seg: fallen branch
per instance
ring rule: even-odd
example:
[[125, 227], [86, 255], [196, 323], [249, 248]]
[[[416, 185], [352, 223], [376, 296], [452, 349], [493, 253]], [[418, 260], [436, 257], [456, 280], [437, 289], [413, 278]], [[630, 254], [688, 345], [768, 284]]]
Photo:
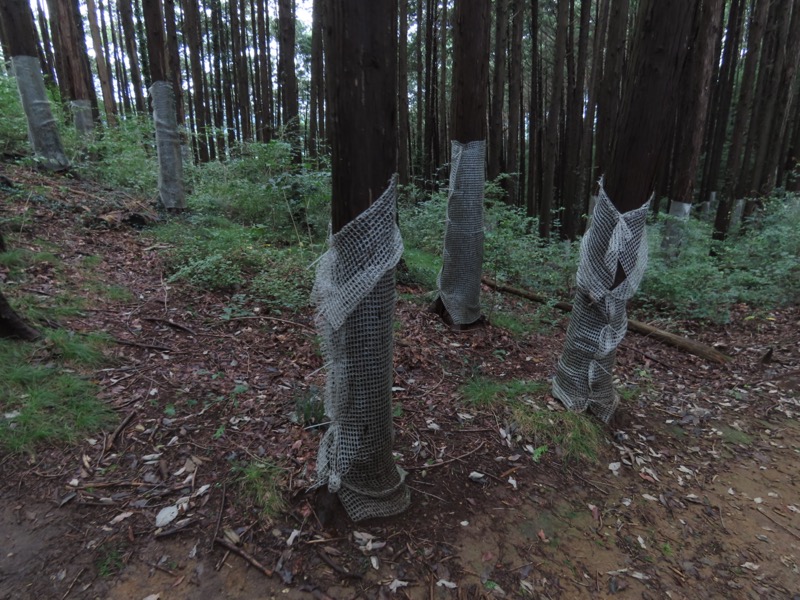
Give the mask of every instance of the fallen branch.
[[171, 320], [153, 317], [146, 317], [142, 320], [145, 320], [151, 322], [161, 323], [173, 328], [179, 330], [183, 331], [191, 335], [198, 335], [195, 331], [187, 326], [171, 321]]
[[263, 565], [257, 560], [243, 549], [238, 547], [224, 538], [214, 538], [214, 543], [221, 545], [229, 551], [237, 554], [258, 570], [268, 577], [272, 577], [273, 571]]
[[132, 411], [127, 415], [110, 436], [106, 439], [103, 451], [106, 452], [110, 450], [114, 445], [118, 436], [122, 431], [130, 422], [136, 413], [136, 411]]
[[[717, 363], [724, 364], [732, 360], [729, 356], [705, 344], [657, 328], [639, 321], [628, 319], [628, 326], [630, 330], [678, 348], [697, 356]], [[551, 299], [531, 291], [511, 286], [498, 282], [487, 277], [482, 277], [482, 283], [498, 291], [515, 295], [539, 303], [549, 303]], [[572, 305], [568, 303], [559, 301], [551, 305], [561, 310], [569, 313], [572, 309]]]

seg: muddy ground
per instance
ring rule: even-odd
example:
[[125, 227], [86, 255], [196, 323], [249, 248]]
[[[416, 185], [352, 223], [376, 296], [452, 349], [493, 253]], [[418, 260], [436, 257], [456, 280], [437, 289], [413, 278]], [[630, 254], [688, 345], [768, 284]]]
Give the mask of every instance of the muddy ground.
[[[568, 318], [557, 313], [536, 332], [520, 337], [493, 325], [468, 333], [452, 333], [427, 311], [421, 290], [401, 286], [397, 314], [395, 358], [396, 448], [398, 463], [408, 470], [413, 506], [398, 518], [354, 524], [340, 514], [319, 515], [309, 494], [320, 431], [294, 422], [298, 401], [323, 385], [324, 378], [310, 311], [271, 315], [250, 305], [247, 317], [230, 313], [231, 295], [206, 293], [166, 280], [161, 244], [123, 222], [124, 215], [141, 209], [144, 201], [86, 182], [44, 176], [16, 166], [2, 165], [0, 171], [15, 187], [0, 191], [0, 211], [24, 224], [6, 235], [11, 245], [36, 250], [46, 241], [58, 247], [59, 274], [37, 265], [22, 281], [1, 283], [11, 299], [24, 288], [45, 306], [60, 294], [80, 294], [88, 300], [82, 313], [53, 324], [78, 332], [105, 331], [117, 341], [108, 346], [109, 363], [90, 375], [119, 416], [115, 426], [66, 446], [41, 448], [34, 454], [0, 456], [0, 598], [204, 599], [208, 598], [800, 598], [800, 335], [800, 310], [796, 307], [765, 312], [737, 306], [727, 326], [676, 320], [662, 326], [727, 352], [733, 361], [721, 366], [639, 335], [629, 334], [617, 354], [622, 418], [608, 429], [597, 463], [567, 461], [552, 447], [539, 456], [536, 441], [517, 436], [503, 406], [480, 408], [467, 404], [459, 388], [474, 376], [545, 381], [553, 374]], [[268, 519], [239, 492], [237, 465], [268, 456], [283, 466], [282, 487], [288, 509], [277, 519]], [[485, 290], [485, 300], [525, 313], [542, 310], [535, 305]], [[129, 289], [129, 299], [113, 301], [101, 292], [105, 284]], [[160, 528], [155, 523], [163, 508], [179, 506], [179, 516]], [[548, 411], [559, 409], [544, 391], [529, 401]], [[486, 475], [480, 482], [469, 478], [476, 471]]]

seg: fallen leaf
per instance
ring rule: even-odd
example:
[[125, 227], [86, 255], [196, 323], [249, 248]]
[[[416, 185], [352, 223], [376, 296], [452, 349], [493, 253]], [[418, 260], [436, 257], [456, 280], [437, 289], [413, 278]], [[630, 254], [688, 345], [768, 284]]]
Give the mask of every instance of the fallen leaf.
[[115, 517], [110, 521], [109, 525], [115, 525], [126, 519], [131, 516], [134, 512], [124, 512]]
[[752, 571], [756, 571], [760, 568], [757, 564], [750, 562], [746, 562], [741, 565], [740, 566], [747, 569]]
[[394, 579], [388, 586], [390, 591], [395, 592], [400, 588], [405, 587], [409, 585], [409, 581], [403, 581], [398, 579]]
[[177, 506], [173, 505], [172, 506], [168, 506], [162, 509], [161, 510], [156, 517], [156, 522], [155, 520], [156, 527], [160, 528], [165, 526], [170, 523], [178, 517], [179, 511]]
[[454, 583], [450, 581], [448, 581], [444, 579], [439, 579], [436, 584], [439, 587], [444, 587], [449, 589], [453, 589], [457, 588], [457, 584]]

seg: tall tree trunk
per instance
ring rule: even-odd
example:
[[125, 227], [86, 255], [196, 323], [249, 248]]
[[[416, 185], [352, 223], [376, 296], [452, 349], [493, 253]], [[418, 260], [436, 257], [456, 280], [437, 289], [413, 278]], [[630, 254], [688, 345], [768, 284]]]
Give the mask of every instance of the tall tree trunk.
[[448, 0], [442, 0], [439, 24], [440, 22], [439, 62], [438, 104], [438, 117], [437, 119], [439, 128], [437, 138], [439, 149], [439, 153], [437, 159], [437, 165], [441, 165], [447, 162], [449, 157], [447, 148], [448, 132], [448, 114], [449, 107], [447, 99], [447, 34], [449, 25], [447, 8]]
[[153, 80], [150, 90], [153, 108], [153, 115], [159, 164], [159, 193], [161, 205], [168, 211], [179, 212], [185, 209], [185, 195], [183, 177], [183, 163], [177, 124], [177, 113], [172, 85], [169, 80], [169, 74], [164, 21], [160, 0], [143, 0], [143, 12], [146, 30], [146, 38], [150, 60], [149, 71]]
[[322, 41], [321, 0], [314, 0], [312, 8], [312, 30], [311, 51], [310, 112], [309, 135], [309, 156], [314, 159], [318, 156], [319, 120], [323, 107], [319, 105], [319, 95], [318, 90], [322, 84], [322, 70], [323, 66], [322, 47]]
[[[115, 71], [121, 98], [123, 112], [125, 115], [132, 114], [134, 105], [131, 100], [130, 91], [130, 86], [128, 77], [124, 62], [125, 47], [122, 47], [121, 41], [124, 36], [122, 31], [121, 20], [117, 6], [117, 13], [116, 24], [112, 15], [113, 11], [109, 3], [108, 23], [111, 34], [111, 49], [113, 50]], [[102, 29], [105, 31], [103, 4], [101, 1], [100, 5]]]
[[144, 113], [146, 109], [144, 99], [143, 90], [144, 88], [142, 74], [139, 66], [140, 62], [139, 54], [137, 46], [137, 38], [133, 21], [132, 0], [117, 0], [117, 5], [120, 12], [120, 16], [128, 58], [128, 64], [130, 65], [131, 81], [134, 91], [135, 103], [137, 112]]
[[538, 213], [540, 187], [539, 183], [540, 171], [538, 167], [541, 155], [540, 137], [541, 125], [540, 113], [541, 97], [541, 89], [539, 85], [539, 34], [539, 17], [538, 0], [533, 0], [531, 14], [531, 67], [529, 115], [529, 128], [528, 141], [529, 145], [528, 158], [528, 183], [526, 193], [526, 213], [528, 217], [533, 217]]
[[69, 167], [69, 162], [64, 153], [58, 130], [50, 108], [35, 45], [35, 26], [29, 4], [26, 0], [6, 0], [0, 4], [0, 24], [14, 70], [21, 101], [28, 125], [28, 137], [35, 153], [40, 156], [45, 167], [52, 170], [62, 170]]
[[48, 78], [51, 84], [56, 82], [55, 60], [53, 52], [53, 47], [49, 33], [49, 26], [43, 8], [43, 0], [37, 0], [37, 13], [40, 31], [41, 31], [42, 44], [47, 66], [46, 70], [43, 70], [43, 74]]
[[[272, 88], [270, 58], [268, 44], [268, 23], [269, 17], [266, 7], [266, 0], [257, 0], [256, 8], [257, 14], [257, 30], [259, 54], [259, 67], [261, 91], [259, 97], [261, 103], [262, 129], [258, 134], [258, 139], [264, 142], [272, 140], [272, 112], [271, 108]], [[314, 0], [314, 10], [318, 10], [317, 4], [322, 0]]]
[[293, 162], [298, 165], [302, 163], [301, 141], [299, 137], [299, 110], [298, 87], [295, 62], [295, 18], [292, 0], [279, 0], [280, 52], [280, 66], [281, 102], [283, 110], [283, 121], [286, 134], [292, 146], [292, 152]]
[[622, 96], [629, 6], [629, 0], [611, 0], [611, 5], [608, 26], [608, 33], [602, 79], [599, 84], [597, 99], [597, 109], [596, 160], [597, 170], [594, 179], [603, 176], [607, 171], [608, 161], [611, 155], [612, 143], [616, 134], [616, 125]]
[[438, 278], [438, 293], [431, 310], [437, 313], [450, 325], [457, 329], [467, 328], [481, 322], [480, 295], [483, 248], [483, 195], [485, 176], [486, 136], [486, 117], [489, 64], [489, 33], [490, 29], [489, 0], [472, 1], [456, 0], [453, 32], [454, 52], [451, 131], [452, 135], [450, 186], [448, 199], [442, 268]]
[[742, 28], [745, 0], [732, 0], [726, 29], [723, 33], [725, 40], [721, 56], [721, 65], [716, 85], [712, 110], [714, 111], [712, 129], [700, 198], [701, 201], [710, 201], [711, 192], [718, 192], [718, 182], [722, 165], [724, 144], [727, 138], [729, 121], [739, 56], [739, 48], [742, 37]]
[[722, 0], [700, 0], [696, 6], [690, 41], [690, 58], [680, 82], [681, 95], [677, 109], [675, 133], [675, 161], [672, 176], [670, 212], [674, 219], [667, 222], [661, 248], [670, 260], [677, 257], [685, 232], [680, 222], [688, 220], [694, 199], [694, 188], [706, 125], [714, 55], [714, 43], [720, 36]]
[[163, 0], [166, 39], [165, 37], [167, 57], [167, 74], [172, 87], [175, 99], [177, 120], [178, 124], [183, 124], [185, 117], [185, 109], [183, 99], [183, 92], [181, 84], [181, 76], [180, 57], [178, 48], [176, 19], [175, 8], [175, 0]]
[[114, 95], [110, 73], [107, 65], [99, 26], [97, 16], [97, 9], [94, 0], [87, 0], [87, 11], [95, 56], [98, 75], [100, 80], [103, 97], [103, 102], [107, 120], [109, 126], [115, 126], [117, 122], [116, 119], [116, 105], [114, 99]]
[[567, 102], [567, 134], [565, 142], [565, 154], [566, 158], [563, 200], [564, 212], [561, 234], [564, 238], [574, 240], [579, 231], [580, 216], [583, 211], [586, 200], [583, 195], [583, 137], [588, 134], [584, 129], [584, 105], [586, 94], [586, 78], [589, 28], [591, 8], [591, 0], [581, 0], [580, 7], [577, 60], [575, 79], [571, 82]]
[[578, 289], [564, 347], [553, 386], [553, 395], [573, 411], [591, 411], [603, 421], [610, 422], [617, 407], [618, 397], [612, 386], [616, 347], [623, 339], [627, 329], [626, 302], [636, 291], [646, 264], [646, 239], [644, 224], [648, 212], [647, 201], [651, 194], [670, 133], [669, 128], [678, 103], [678, 86], [687, 57], [694, 0], [640, 0], [635, 39], [633, 43], [624, 96], [619, 116], [617, 137], [613, 144], [606, 182], [607, 196], [602, 190], [593, 217], [593, 222], [583, 242], [577, 280]]
[[416, 7], [416, 41], [415, 48], [416, 70], [416, 100], [415, 111], [416, 115], [413, 160], [413, 171], [418, 185], [424, 185], [425, 179], [424, 158], [423, 124], [425, 112], [424, 107], [424, 81], [423, 76], [424, 72], [423, 51], [425, 24], [423, 6], [423, 0], [417, 0]]
[[726, 179], [723, 193], [722, 193], [715, 218], [713, 239], [720, 241], [725, 239], [730, 228], [731, 214], [735, 200], [743, 196], [741, 190], [745, 183], [742, 169], [744, 158], [742, 152], [749, 135], [748, 126], [753, 108], [754, 89], [753, 85], [759, 58], [770, 0], [752, 0], [748, 33], [747, 51], [740, 86], [740, 90], [726, 167]]
[[399, 0], [399, 35], [398, 58], [398, 176], [400, 185], [408, 185], [410, 181], [410, 125], [408, 87], [408, 0]]
[[[358, 252], [372, 263], [374, 278], [340, 322], [333, 322], [324, 305], [342, 301], [335, 295], [340, 281], [325, 281], [317, 297], [319, 304], [318, 322], [323, 333], [324, 352], [333, 357], [335, 383], [326, 389], [326, 406], [331, 407], [332, 424], [321, 443], [317, 463], [320, 482], [337, 494], [352, 520], [399, 514], [409, 505], [409, 493], [392, 455], [391, 389], [392, 385], [392, 318], [394, 310], [394, 269], [402, 247], [394, 219], [395, 184], [387, 185], [396, 165], [397, 0], [372, 0], [368, 2], [330, 1], [326, 17], [332, 156], [332, 210], [333, 242], [346, 257], [348, 250]], [[330, 257], [332, 262], [321, 261], [318, 282], [329, 272], [344, 279], [359, 271], [350, 263]], [[368, 228], [358, 236], [359, 226]], [[372, 222], [380, 221], [378, 229]]]
[[90, 135], [94, 128], [94, 112], [96, 108], [96, 95], [92, 80], [82, 23], [76, 0], [50, 0], [49, 4], [52, 14], [58, 19], [60, 31], [59, 42], [66, 74], [65, 79], [69, 84], [67, 97], [71, 103], [73, 118], [76, 128], [81, 135]]
[[[761, 195], [769, 195], [775, 187], [779, 163], [782, 158], [781, 151], [792, 104], [792, 97], [796, 89], [795, 81], [800, 54], [800, 0], [792, 0], [792, 14], [787, 33], [779, 53], [776, 66], [775, 80], [772, 88], [775, 93], [772, 108], [772, 117], [767, 123], [770, 134], [761, 133], [762, 137], [763, 158], [760, 158], [760, 169], [758, 181], [758, 190]], [[782, 13], [780, 18], [788, 22], [788, 13]]]
[[546, 125], [544, 155], [544, 168], [542, 184], [542, 198], [539, 213], [539, 235], [544, 240], [548, 240], [551, 234], [552, 212], [554, 206], [555, 186], [555, 175], [558, 153], [558, 133], [563, 95], [563, 85], [566, 50], [569, 7], [569, 2], [558, 2], [555, 41], [555, 54], [551, 98], [547, 116]]
[[503, 116], [506, 76], [506, 50], [508, 42], [508, 12], [509, 0], [497, 0], [495, 14], [495, 34], [494, 67], [492, 78], [491, 103], [489, 116], [488, 143], [488, 180], [495, 180], [504, 169], [503, 153], [504, 137]]
[[425, 69], [425, 96], [423, 158], [423, 173], [425, 184], [428, 189], [433, 189], [436, 158], [437, 154], [435, 150], [437, 135], [436, 119], [437, 115], [436, 108], [437, 98], [436, 94], [437, 40], [435, 34], [436, 10], [437, 4], [436, 0], [426, 0]]
[[185, 43], [188, 47], [190, 58], [194, 111], [196, 124], [196, 134], [199, 162], [206, 162], [210, 159], [207, 136], [207, 124], [205, 118], [205, 109], [206, 101], [204, 96], [203, 69], [202, 42], [200, 32], [200, 15], [197, 0], [183, 0], [185, 31]]
[[519, 202], [519, 187], [521, 171], [519, 164], [520, 123], [521, 111], [523, 65], [522, 56], [522, 47], [524, 16], [524, 3], [520, 0], [511, 0], [511, 33], [509, 71], [508, 133], [506, 152], [505, 151], [507, 169], [510, 173], [504, 184], [508, 197], [509, 204], [516, 206]]

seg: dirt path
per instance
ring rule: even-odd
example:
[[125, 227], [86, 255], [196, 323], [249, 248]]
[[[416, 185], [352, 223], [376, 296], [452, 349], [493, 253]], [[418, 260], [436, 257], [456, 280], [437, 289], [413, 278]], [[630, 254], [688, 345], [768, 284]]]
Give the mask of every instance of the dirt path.
[[[738, 307], [728, 327], [673, 322], [669, 327], [723, 349], [735, 359], [729, 366], [716, 366], [639, 336], [628, 336], [617, 357], [625, 420], [609, 430], [597, 464], [567, 464], [553, 447], [535, 462], [536, 441], [517, 436], [503, 406], [483, 408], [466, 404], [460, 387], [474, 377], [547, 381], [562, 345], [565, 321], [519, 339], [494, 325], [466, 335], [448, 332], [415, 299], [420, 291], [402, 288], [396, 326], [396, 446], [398, 462], [409, 470], [414, 504], [408, 513], [392, 520], [354, 525], [337, 514], [323, 527], [307, 496], [320, 432], [294, 423], [297, 404], [325, 382], [309, 313], [223, 319], [233, 299], [167, 283], [156, 243], [128, 227], [102, 225], [96, 217], [125, 207], [126, 198], [85, 183], [52, 179], [5, 165], [0, 173], [41, 200], [20, 202], [17, 195], [1, 209], [24, 217], [24, 227], [8, 236], [15, 246], [35, 249], [44, 240], [59, 247], [60, 276], [32, 272], [23, 287], [42, 290], [42, 303], [60, 292], [88, 297], [87, 310], [59, 324], [74, 331], [105, 331], [119, 341], [109, 348], [110, 363], [91, 375], [124, 425], [109, 444], [110, 430], [63, 448], [42, 449], [34, 456], [0, 455], [0, 598], [162, 598], [575, 598], [796, 598], [800, 587], [800, 425], [800, 312], [797, 308], [764, 312]], [[282, 483], [289, 508], [279, 520], [266, 520], [236, 484], [242, 464], [264, 456], [278, 460], [286, 471]], [[226, 534], [274, 575], [270, 578], [212, 541]], [[130, 298], [114, 301], [100, 293], [99, 283], [128, 288]], [[155, 526], [160, 511], [179, 506], [180, 517], [163, 527]], [[488, 294], [525, 312], [531, 306]], [[474, 470], [487, 475], [481, 483], [468, 477]], [[101, 258], [90, 270], [85, 263], [89, 256]], [[545, 393], [533, 401], [551, 408]], [[446, 461], [425, 469], [426, 460]]]

